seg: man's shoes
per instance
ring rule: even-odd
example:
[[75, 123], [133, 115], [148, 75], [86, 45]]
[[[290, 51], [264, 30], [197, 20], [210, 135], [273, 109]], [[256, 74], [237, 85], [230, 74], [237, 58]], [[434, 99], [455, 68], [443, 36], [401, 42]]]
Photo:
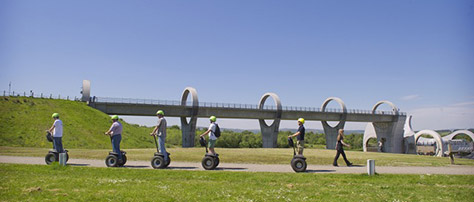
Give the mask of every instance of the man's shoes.
[[346, 165], [348, 166], [349, 167], [350, 167], [354, 164], [350, 163]]
[[338, 167], [338, 165], [337, 164], [333, 164], [334, 167]]

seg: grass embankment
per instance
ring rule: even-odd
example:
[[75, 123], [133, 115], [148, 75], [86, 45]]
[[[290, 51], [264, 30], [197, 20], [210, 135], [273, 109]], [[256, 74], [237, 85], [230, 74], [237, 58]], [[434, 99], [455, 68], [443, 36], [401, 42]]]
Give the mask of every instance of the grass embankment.
[[343, 174], [339, 175], [323, 174], [316, 175], [285, 173], [264, 173], [197, 171], [98, 168], [27, 165], [0, 164], [0, 172], [2, 176], [0, 183], [0, 201], [378, 201], [471, 201], [474, 190], [474, 176], [438, 175], [399, 175], [387, 174], [375, 176], [370, 176], [355, 174]]
[[[221, 162], [230, 163], [270, 164], [288, 164], [291, 160], [293, 153], [292, 149], [277, 148], [273, 149], [256, 148], [252, 149], [246, 148], [233, 149], [225, 148], [215, 148], [220, 155]], [[365, 165], [368, 159], [376, 159], [376, 166], [449, 166], [450, 162], [449, 158], [445, 158], [403, 154], [378, 153], [351, 151], [346, 151], [349, 160], [357, 165]], [[205, 148], [167, 148], [171, 155], [172, 161], [196, 162], [200, 162], [205, 152]], [[331, 165], [335, 154], [335, 150], [315, 149], [305, 149], [304, 155], [307, 159], [308, 164], [317, 165]], [[27, 156], [34, 156], [43, 157], [49, 149], [39, 148], [0, 147], [0, 155]], [[105, 159], [108, 154], [109, 150], [105, 149], [101, 150], [96, 149], [92, 150], [86, 149], [68, 149], [70, 158], [101, 159]], [[129, 160], [142, 160], [146, 161], [150, 160], [156, 150], [154, 149], [127, 149], [127, 156]], [[463, 165], [474, 166], [474, 160], [468, 159], [455, 159], [456, 165]], [[345, 165], [341, 157], [339, 160], [339, 165]]]
[[[58, 111], [63, 122], [64, 132], [63, 140], [65, 147], [72, 148], [94, 148], [104, 149], [110, 147], [110, 139], [102, 133], [108, 130], [112, 122], [107, 114], [87, 106], [86, 103], [74, 101], [21, 97], [0, 97], [0, 119], [2, 123], [0, 125], [0, 146], [42, 147], [52, 147], [52, 144], [46, 140], [44, 131], [50, 128], [53, 122], [51, 114]], [[154, 147], [153, 139], [148, 136], [152, 129], [150, 128], [127, 123], [122, 121], [124, 127], [122, 143], [122, 147], [127, 148], [147, 148]], [[168, 129], [168, 134], [180, 134], [179, 129]]]

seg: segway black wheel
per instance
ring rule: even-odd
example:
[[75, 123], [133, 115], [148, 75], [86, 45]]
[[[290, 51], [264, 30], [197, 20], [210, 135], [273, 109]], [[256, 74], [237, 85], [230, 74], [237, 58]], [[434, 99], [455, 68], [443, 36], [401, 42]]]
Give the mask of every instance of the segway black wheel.
[[152, 158], [151, 163], [152, 167], [155, 169], [157, 169], [162, 168], [166, 166], [166, 164], [163, 158], [164, 157], [158, 156], [156, 156]]
[[56, 157], [56, 155], [52, 153], [48, 153], [45, 157], [45, 160], [46, 164], [50, 165], [51, 163], [57, 160]]
[[118, 166], [124, 166], [126, 164], [127, 160], [127, 159], [126, 155], [122, 155], [122, 163], [119, 163]]
[[305, 172], [307, 167], [307, 164], [305, 160], [300, 158], [296, 158], [291, 161], [291, 165], [292, 169], [296, 172]]
[[203, 158], [202, 163], [203, 168], [207, 170], [212, 170], [217, 166], [215, 160], [215, 158], [208, 156], [207, 156]]
[[118, 164], [118, 160], [117, 156], [113, 155], [109, 155], [108, 157], [107, 155], [105, 162], [108, 168], [109, 167], [116, 167], [120, 164]]
[[67, 152], [66, 153], [66, 162], [68, 162], [69, 158], [69, 156]]
[[216, 157], [215, 160], [215, 165], [216, 163], [215, 167], [217, 167], [219, 165], [220, 161], [218, 157]]
[[165, 166], [163, 167], [168, 167], [170, 165], [171, 159], [168, 155], [168, 161], [167, 161]]

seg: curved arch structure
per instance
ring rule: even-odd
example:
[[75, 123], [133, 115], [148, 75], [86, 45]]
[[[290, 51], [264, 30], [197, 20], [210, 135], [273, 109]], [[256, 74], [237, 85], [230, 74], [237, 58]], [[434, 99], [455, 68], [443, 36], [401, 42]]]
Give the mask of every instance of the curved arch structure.
[[337, 141], [337, 137], [338, 131], [339, 129], [343, 129], [346, 121], [347, 111], [347, 109], [345, 103], [340, 98], [336, 97], [328, 97], [323, 103], [321, 107], [323, 113], [326, 109], [327, 105], [332, 101], [336, 101], [340, 105], [342, 109], [342, 113], [339, 118], [339, 123], [335, 126], [333, 127], [328, 124], [327, 121], [321, 121], [325, 133], [326, 139], [326, 148], [329, 149], [335, 149]]
[[372, 114], [376, 114], [376, 110], [380, 105], [385, 104], [391, 106], [393, 113], [393, 120], [390, 122], [372, 122], [375, 132], [376, 137], [378, 143], [383, 137], [385, 140], [382, 147], [383, 152], [398, 153], [404, 153], [404, 128], [406, 116], [400, 116], [399, 110], [393, 103], [389, 101], [384, 100], [378, 102], [373, 106], [372, 110]]
[[196, 89], [195, 89], [191, 87], [186, 87], [183, 92], [181, 100], [181, 104], [182, 106], [186, 106], [187, 100], [190, 93], [192, 98], [192, 103], [189, 124], [185, 117], [181, 117], [182, 141], [182, 146], [185, 147], [194, 147], [194, 140], [196, 128], [197, 120], [197, 116], [199, 108], [199, 104], [198, 97]]
[[277, 140], [279, 128], [279, 125], [281, 120], [282, 112], [282, 108], [281, 101], [278, 95], [274, 93], [265, 93], [261, 98], [259, 104], [259, 108], [260, 110], [264, 110], [264, 105], [267, 98], [272, 97], [274, 101], [276, 104], [277, 109], [275, 115], [274, 121], [273, 122], [270, 126], [266, 124], [265, 120], [263, 119], [259, 119], [260, 129], [261, 127], [262, 138], [263, 148], [275, 148], [277, 145]]
[[443, 153], [444, 155], [443, 141], [440, 135], [436, 132], [432, 130], [424, 130], [417, 132], [414, 136], [415, 140], [415, 144], [416, 144], [421, 136], [421, 135], [425, 134], [430, 135], [435, 139], [437, 148], [436, 149], [435, 156], [442, 157]]
[[368, 123], [365, 129], [363, 139], [363, 151], [366, 152], [367, 152], [367, 144], [370, 138], [377, 138], [376, 134], [375, 129], [372, 123]]
[[372, 113], [375, 114], [376, 109], [381, 105], [384, 104], [388, 104], [390, 107], [391, 105], [392, 111], [396, 114], [394, 115], [398, 115], [399, 114], [399, 110], [392, 102], [385, 100], [381, 101], [380, 101], [375, 104], [372, 109]]
[[462, 134], [464, 134], [468, 135], [471, 139], [473, 142], [474, 140], [474, 133], [468, 130], [458, 130], [446, 136], [442, 137], [443, 140], [446, 141], [452, 140], [455, 136]]

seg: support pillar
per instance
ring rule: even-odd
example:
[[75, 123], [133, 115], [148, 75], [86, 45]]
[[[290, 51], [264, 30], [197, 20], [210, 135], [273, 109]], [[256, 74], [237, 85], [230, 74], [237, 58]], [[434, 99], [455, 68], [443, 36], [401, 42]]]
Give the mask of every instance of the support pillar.
[[266, 110], [268, 109], [264, 109], [264, 104], [267, 98], [271, 96], [274, 100], [277, 108], [276, 111], [273, 123], [269, 126], [266, 124], [264, 119], [259, 119], [262, 137], [263, 148], [273, 148], [277, 147], [277, 141], [279, 129], [279, 125], [281, 120], [282, 112], [282, 107], [280, 99], [275, 93], [267, 93], [262, 96], [262, 97], [259, 104], [259, 109], [262, 110]]
[[383, 148], [384, 152], [393, 153], [404, 153], [404, 125], [406, 120], [406, 116], [399, 115], [399, 109], [392, 103], [388, 101], [381, 101], [375, 104], [372, 110], [372, 113], [375, 114], [377, 108], [382, 104], [387, 104], [391, 106], [394, 117], [392, 122], [374, 122], [372, 123], [374, 127], [378, 143], [383, 137], [385, 140]]
[[[190, 119], [189, 124], [185, 117], [181, 117], [182, 142], [182, 147], [194, 147], [197, 120], [197, 116], [199, 107], [198, 98], [196, 89], [195, 89], [191, 87], [186, 87], [182, 95], [181, 102], [181, 106], [186, 106], [190, 108]], [[192, 99], [192, 106], [187, 106], [187, 100], [189, 93], [191, 93]]]
[[336, 149], [338, 130], [340, 129], [344, 129], [345, 121], [346, 123], [347, 110], [345, 105], [341, 98], [334, 97], [330, 97], [325, 100], [321, 108], [323, 113], [330, 101], [334, 101], [338, 102], [342, 109], [342, 113], [339, 119], [339, 123], [334, 127], [330, 126], [327, 122], [328, 121], [322, 121], [322, 124], [326, 138], [326, 149]]

